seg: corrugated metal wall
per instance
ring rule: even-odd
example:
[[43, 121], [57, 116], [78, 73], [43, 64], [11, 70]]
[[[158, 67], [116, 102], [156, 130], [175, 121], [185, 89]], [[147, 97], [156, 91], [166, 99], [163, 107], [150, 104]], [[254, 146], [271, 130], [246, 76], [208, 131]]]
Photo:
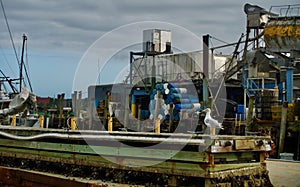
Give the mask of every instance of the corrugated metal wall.
[[[202, 73], [203, 61], [203, 53], [198, 51], [194, 52], [177, 54], [165, 55], [150, 56], [145, 58], [134, 60], [133, 64], [135, 67], [133, 73], [133, 83], [135, 84], [141, 80], [141, 78], [145, 80], [150, 79], [152, 75], [153, 68], [155, 68], [157, 82], [163, 81], [172, 81], [185, 79], [189, 79], [193, 76], [195, 72], [198, 73]], [[214, 61], [210, 53], [209, 58], [209, 79], [213, 78], [215, 72], [219, 73], [225, 70], [225, 66], [223, 68], [219, 68], [224, 65], [229, 57], [229, 56], [218, 55], [214, 55]], [[152, 65], [154, 61], [155, 67]]]

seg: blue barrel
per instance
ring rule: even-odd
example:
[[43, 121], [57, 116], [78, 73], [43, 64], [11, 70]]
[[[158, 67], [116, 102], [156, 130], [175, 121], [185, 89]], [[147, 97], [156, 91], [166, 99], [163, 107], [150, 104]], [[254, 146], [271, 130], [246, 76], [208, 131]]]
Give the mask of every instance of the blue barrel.
[[237, 113], [242, 114], [244, 114], [244, 105], [242, 104], [238, 104], [237, 109]]
[[179, 110], [186, 109], [193, 109], [194, 105], [193, 107], [193, 104], [175, 104], [175, 109]]

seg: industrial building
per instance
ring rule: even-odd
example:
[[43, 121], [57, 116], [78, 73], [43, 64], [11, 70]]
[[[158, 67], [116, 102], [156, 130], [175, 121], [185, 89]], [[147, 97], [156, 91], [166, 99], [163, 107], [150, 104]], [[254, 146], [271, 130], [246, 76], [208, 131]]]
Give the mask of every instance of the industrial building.
[[[290, 160], [299, 160], [300, 154], [300, 89], [300, 38], [299, 5], [273, 7], [268, 11], [256, 5], [245, 4], [244, 10], [246, 17], [246, 33], [241, 35], [237, 42], [211, 48], [209, 40], [213, 38], [208, 34], [203, 36], [203, 51], [179, 52], [172, 45], [172, 31], [161, 28], [154, 28], [143, 31], [143, 43], [141, 51], [128, 51], [130, 71], [122, 83], [102, 85], [90, 85], [87, 98], [84, 102], [88, 107], [83, 106], [82, 91], [73, 93], [72, 113], [64, 113], [63, 96], [59, 95], [58, 111], [48, 110], [50, 115], [40, 115], [39, 128], [16, 127], [16, 122], [12, 120], [11, 126], [0, 126], [0, 155], [3, 162], [15, 162], [17, 166], [22, 165], [36, 166], [53, 164], [57, 170], [64, 168], [72, 169], [80, 167], [87, 174], [96, 178], [106, 176], [113, 178], [120, 176], [129, 183], [134, 179], [136, 183], [144, 185], [144, 181], [151, 181], [150, 186], [272, 186], [266, 165], [266, 158], [272, 158]], [[234, 46], [231, 55], [215, 54], [216, 49], [224, 48]], [[0, 114], [8, 118], [7, 112], [16, 119], [13, 109], [22, 107], [17, 106]], [[27, 102], [28, 93], [26, 98], [19, 94], [17, 98], [25, 98], [20, 105]]]

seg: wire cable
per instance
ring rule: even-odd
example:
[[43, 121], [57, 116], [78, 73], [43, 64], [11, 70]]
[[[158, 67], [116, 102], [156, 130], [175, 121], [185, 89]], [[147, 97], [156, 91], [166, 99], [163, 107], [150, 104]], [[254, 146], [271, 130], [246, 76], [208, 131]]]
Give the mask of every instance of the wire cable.
[[14, 50], [15, 56], [17, 60], [19, 66], [20, 66], [20, 62], [18, 58], [18, 57], [14, 43], [11, 31], [9, 25], [7, 17], [5, 11], [4, 6], [2, 0], [0, 0], [1, 5], [3, 13], [5, 20], [8, 30], [10, 37], [11, 42]]
[[16, 93], [16, 89], [15, 88], [11, 82], [1, 69], [0, 68], [0, 72], [4, 77], [5, 79], [9, 84], [14, 93]]
[[215, 37], [211, 36], [209, 37], [211, 38], [218, 41], [222, 43], [229, 44], [229, 43]]
[[6, 63], [8, 67], [12, 73], [13, 75], [17, 75], [16, 74], [8, 61], [8, 60], [1, 45], [0, 46], [0, 50], [4, 59], [4, 60]]

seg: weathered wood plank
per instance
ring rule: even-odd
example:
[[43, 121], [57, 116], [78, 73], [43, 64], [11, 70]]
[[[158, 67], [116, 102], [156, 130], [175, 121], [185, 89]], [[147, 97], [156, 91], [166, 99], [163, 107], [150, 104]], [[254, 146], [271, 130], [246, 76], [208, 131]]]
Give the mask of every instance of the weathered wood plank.
[[250, 149], [254, 149], [255, 147], [255, 143], [253, 139], [248, 139], [246, 140], [235, 140], [235, 149], [240, 150]]
[[[118, 156], [107, 156], [103, 157], [99, 155], [95, 154], [87, 154], [75, 152], [66, 152], [49, 150], [35, 149], [31, 149], [20, 147], [8, 147], [0, 146], [0, 156], [28, 159], [62, 163], [70, 164], [83, 165], [97, 167], [104, 167], [138, 171], [151, 172], [169, 174], [179, 175], [183, 176], [204, 177], [210, 177], [213, 173], [222, 171], [223, 172], [240, 168], [247, 168], [257, 166], [255, 167], [262, 166], [260, 162], [247, 163], [227, 164], [221, 164], [215, 163], [211, 165], [207, 163], [170, 160], [162, 160], [159, 162], [156, 160], [149, 157], [147, 158], [130, 157]], [[240, 153], [243, 155], [236, 155], [233, 153], [227, 160], [235, 160], [241, 158], [247, 158], [250, 154], [244, 153]], [[213, 154], [214, 160], [218, 158], [222, 158], [226, 155], [218, 154]]]
[[248, 152], [234, 152], [222, 153], [214, 154], [214, 157], [216, 161], [224, 162], [243, 161], [252, 161], [256, 160], [256, 159], [259, 154], [260, 153], [250, 151]]
[[[120, 169], [138, 171], [151, 172], [167, 174], [172, 174], [186, 176], [202, 177], [205, 176], [206, 172], [203, 168], [200, 167], [199, 163], [177, 163], [173, 161], [166, 161], [158, 162], [153, 160], [145, 159], [137, 159], [122, 157], [124, 158], [108, 157], [102, 157], [98, 155], [90, 155], [67, 153], [62, 154], [58, 152], [45, 151], [35, 150], [28, 150], [13, 148], [8, 148], [0, 147], [0, 156], [16, 158], [28, 159], [35, 160], [52, 162], [56, 162], [68, 164], [83, 165], [97, 167], [113, 168]], [[143, 166], [147, 164], [149, 166]]]

